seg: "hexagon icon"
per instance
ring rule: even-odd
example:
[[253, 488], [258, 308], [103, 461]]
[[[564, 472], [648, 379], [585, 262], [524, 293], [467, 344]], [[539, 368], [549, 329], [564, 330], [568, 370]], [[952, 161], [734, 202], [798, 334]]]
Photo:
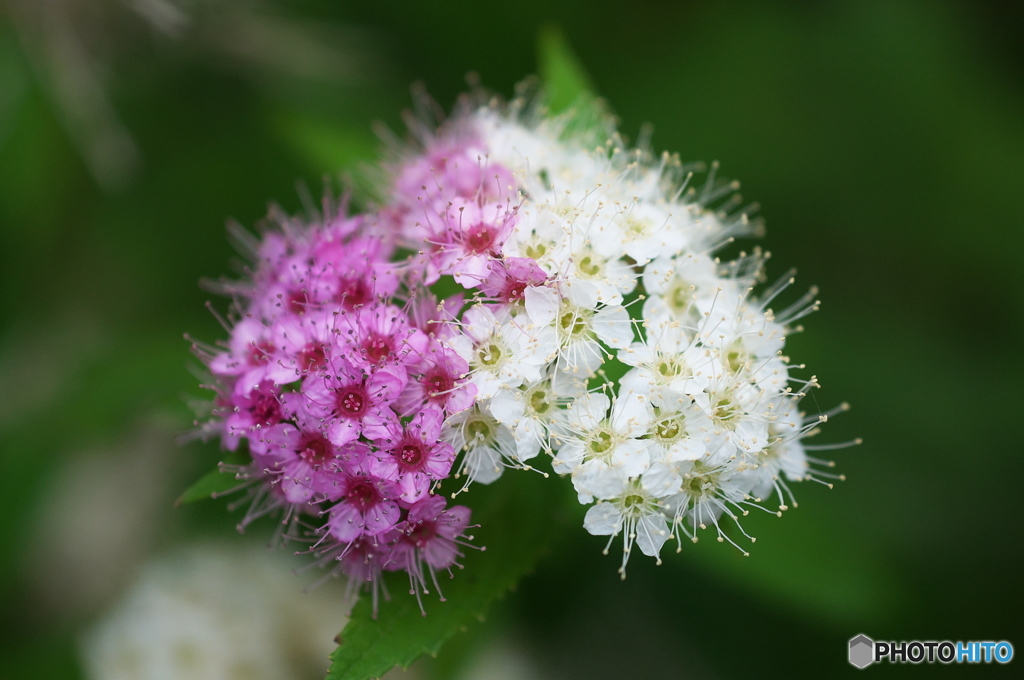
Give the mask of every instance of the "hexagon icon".
[[862, 669], [873, 663], [873, 648], [874, 644], [873, 640], [862, 634], [860, 634], [849, 641], [849, 662], [857, 668]]

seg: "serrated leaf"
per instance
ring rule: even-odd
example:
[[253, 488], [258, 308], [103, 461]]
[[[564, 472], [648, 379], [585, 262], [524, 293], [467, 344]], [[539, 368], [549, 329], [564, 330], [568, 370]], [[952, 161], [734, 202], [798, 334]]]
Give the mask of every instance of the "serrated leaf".
[[[223, 471], [218, 464], [218, 468], [206, 474], [191, 486], [174, 502], [178, 506], [213, 497], [214, 494], [221, 493], [237, 487], [240, 483], [234, 472]], [[223, 462], [232, 465], [239, 465], [247, 463], [248, 459], [240, 453], [232, 453], [227, 456]]]
[[353, 610], [349, 622], [339, 637], [340, 645], [332, 655], [328, 680], [366, 680], [379, 677], [396, 666], [407, 667], [422, 654], [436, 654], [450, 637], [481, 620], [491, 604], [511, 589], [533, 567], [552, 541], [556, 524], [551, 512], [556, 496], [539, 475], [511, 471], [492, 486], [475, 485], [465, 498], [474, 497], [472, 522], [481, 526], [475, 530], [476, 543], [486, 547], [484, 551], [467, 549], [461, 562], [465, 569], [456, 569], [451, 581], [443, 573], [438, 576], [446, 601], [438, 601], [434, 594], [424, 597], [425, 616], [421, 615], [415, 596], [407, 593], [408, 583], [403, 574], [391, 574], [393, 600], [380, 603], [377, 619], [373, 619], [371, 597], [362, 597]]

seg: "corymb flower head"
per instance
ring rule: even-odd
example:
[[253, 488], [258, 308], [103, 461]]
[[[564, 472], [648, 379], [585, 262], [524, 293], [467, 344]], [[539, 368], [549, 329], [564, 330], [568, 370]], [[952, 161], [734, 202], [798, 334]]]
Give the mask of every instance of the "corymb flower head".
[[757, 250], [723, 262], [714, 251], [760, 227], [736, 195], [737, 184], [716, 182], [714, 165], [699, 187], [693, 171], [668, 154], [657, 157], [644, 148], [630, 149], [606, 117], [588, 128], [572, 115], [550, 116], [528, 99], [504, 104], [468, 98], [442, 129], [419, 129], [420, 145], [392, 164], [392, 181], [384, 194], [402, 246], [416, 253], [408, 260], [418, 281], [449, 282], [465, 300], [446, 344], [465, 361], [477, 398], [472, 408], [448, 418], [443, 436], [459, 451], [465, 484], [494, 482], [505, 468], [545, 469], [539, 455], [550, 459], [550, 470], [569, 479], [580, 502], [591, 506], [584, 526], [592, 534], [623, 537], [622, 573], [634, 545], [655, 558], [670, 537], [697, 539], [703, 529], [747, 552], [724, 526], [724, 517], [737, 524], [753, 508], [779, 514], [795, 504], [791, 485], [808, 479], [831, 484], [830, 463], [808, 456], [805, 441], [830, 414], [800, 412], [799, 403], [818, 383], [784, 354], [786, 335], [801, 330], [795, 322], [818, 307], [814, 291], [777, 311], [772, 305], [793, 280], [789, 275], [757, 295], [767, 257]]
[[697, 541], [703, 531], [746, 552], [741, 518], [754, 508], [776, 514], [796, 505], [792, 486], [806, 479], [831, 484], [830, 463], [814, 458], [807, 442], [831, 413], [803, 413], [800, 400], [819, 384], [784, 354], [786, 338], [817, 305], [814, 291], [779, 310], [772, 305], [792, 281], [790, 275], [759, 293], [766, 257], [756, 250], [725, 262], [715, 252], [758, 226], [735, 196], [736, 185], [717, 183], [714, 166], [699, 188], [694, 172], [672, 157], [629, 148], [606, 117], [585, 130], [571, 114], [549, 117], [535, 101], [500, 102], [468, 96], [444, 126], [416, 128], [417, 141], [386, 162], [376, 205], [358, 215], [327, 200], [321, 214], [305, 221], [276, 214], [262, 238], [242, 237], [254, 265], [246, 280], [221, 285], [235, 301], [224, 322], [230, 337], [216, 346], [196, 346], [213, 378], [216, 402], [202, 430], [243, 456], [232, 468], [253, 502], [241, 526], [266, 513], [285, 520], [285, 537], [306, 542], [310, 553], [377, 597], [384, 572], [404, 570], [416, 595], [438, 588], [437, 572], [451, 570], [469, 544], [470, 509], [446, 504], [446, 494], [498, 482], [506, 468], [555, 473], [582, 504], [587, 505], [584, 529], [622, 542], [621, 574], [634, 548], [656, 559], [669, 539]]

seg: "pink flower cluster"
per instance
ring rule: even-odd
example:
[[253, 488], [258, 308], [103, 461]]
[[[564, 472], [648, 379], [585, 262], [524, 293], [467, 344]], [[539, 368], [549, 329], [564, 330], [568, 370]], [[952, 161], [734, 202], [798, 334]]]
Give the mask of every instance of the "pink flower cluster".
[[486, 147], [469, 132], [456, 129], [444, 137], [428, 140], [425, 152], [409, 159], [398, 168], [387, 208], [382, 215], [402, 241], [419, 250], [410, 264], [425, 285], [435, 284], [442, 275], [452, 276], [455, 282], [467, 290], [477, 289], [492, 303], [514, 303], [522, 299], [526, 286], [543, 284], [547, 276], [532, 258], [503, 256], [503, 246], [516, 227], [520, 196], [512, 173], [501, 165], [489, 161]]
[[332, 218], [308, 224], [282, 218], [280, 230], [268, 232], [254, 250], [257, 264], [249, 282], [226, 286], [236, 301], [227, 346], [198, 350], [216, 380], [217, 404], [209, 427], [218, 433], [227, 449], [236, 450], [244, 440], [252, 462], [235, 470], [247, 483], [251, 503], [240, 529], [259, 516], [277, 511], [294, 539], [304, 526], [314, 552], [325, 564], [334, 560], [354, 585], [370, 583], [374, 592], [382, 570], [407, 571], [415, 592], [426, 592], [436, 570], [450, 569], [457, 561], [471, 516], [467, 507], [447, 507], [443, 498], [432, 493], [436, 485], [451, 474], [456, 451], [440, 437], [445, 418], [472, 406], [476, 388], [464, 380], [469, 365], [444, 343], [453, 328], [446, 320], [459, 310], [459, 300], [441, 302], [409, 278], [410, 268], [394, 263], [397, 241], [370, 216], [347, 216], [342, 208]]

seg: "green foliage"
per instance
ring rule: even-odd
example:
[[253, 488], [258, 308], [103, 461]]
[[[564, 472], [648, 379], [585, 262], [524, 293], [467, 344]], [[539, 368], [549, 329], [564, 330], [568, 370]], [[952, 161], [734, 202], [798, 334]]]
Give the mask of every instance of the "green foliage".
[[377, 148], [375, 141], [365, 130], [355, 124], [346, 125], [335, 120], [324, 121], [312, 116], [303, 116], [296, 114], [281, 114], [276, 117], [275, 121], [280, 132], [311, 165], [329, 174], [336, 172], [340, 168], [351, 169], [359, 162], [371, 160]]
[[562, 32], [551, 24], [541, 30], [538, 42], [538, 67], [545, 90], [547, 107], [554, 113], [561, 113], [581, 103], [592, 103], [595, 99], [595, 90], [589, 77], [578, 58], [572, 51]]
[[479, 500], [473, 504], [472, 522], [480, 525], [475, 541], [485, 550], [466, 549], [461, 564], [450, 581], [439, 573], [445, 601], [440, 603], [431, 594], [424, 598], [425, 615], [421, 615], [416, 598], [406, 592], [408, 586], [403, 575], [394, 574], [390, 591], [397, 594], [392, 601], [381, 603], [375, 619], [371, 597], [363, 596], [354, 609], [349, 622], [338, 638], [340, 645], [333, 654], [328, 680], [364, 680], [380, 676], [395, 666], [407, 667], [423, 653], [436, 654], [447, 639], [484, 617], [492, 603], [514, 587], [525, 574], [529, 573], [550, 544], [557, 526], [551, 512], [557, 500], [550, 485], [537, 474], [510, 472], [490, 487], [475, 486], [469, 495]]
[[[238, 487], [240, 483], [234, 472], [224, 470], [219, 466], [214, 470], [210, 471], [192, 485], [176, 500], [175, 505], [178, 506], [209, 498]], [[245, 456], [236, 452], [227, 456], [223, 463], [229, 465], [240, 465], [249, 462]]]
[[538, 41], [538, 67], [543, 87], [545, 105], [552, 114], [564, 114], [570, 118], [565, 132], [575, 135], [593, 135], [593, 143], [600, 144], [607, 138], [611, 116], [604, 101], [597, 97], [592, 81], [560, 30], [553, 26], [549, 25], [541, 29]]

